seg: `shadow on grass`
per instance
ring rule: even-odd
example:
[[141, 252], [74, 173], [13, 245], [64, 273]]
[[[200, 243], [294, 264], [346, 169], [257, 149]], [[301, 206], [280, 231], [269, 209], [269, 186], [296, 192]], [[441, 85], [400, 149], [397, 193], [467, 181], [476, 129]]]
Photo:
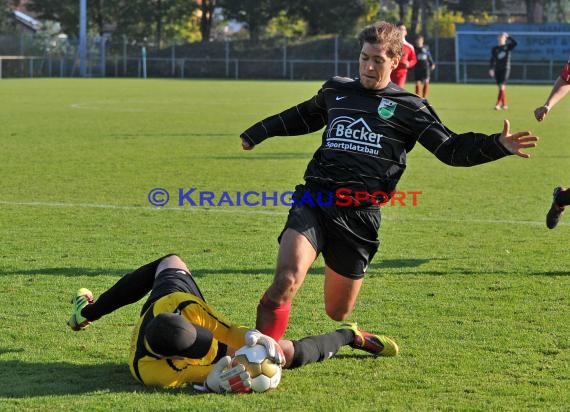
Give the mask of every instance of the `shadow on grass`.
[[[59, 395], [69, 395], [87, 393], [99, 391], [122, 392], [153, 392], [199, 394], [190, 387], [175, 389], [169, 389], [146, 387], [134, 380], [127, 365], [110, 363], [81, 365], [63, 362], [47, 363], [35, 363], [12, 360], [0, 361], [0, 382], [4, 381], [0, 388], [0, 397], [11, 398], [26, 398]], [[0, 347], [0, 353], [14, 352], [15, 351]]]
[[[122, 276], [135, 268], [128, 269], [90, 268], [79, 267], [75, 268], [65, 267], [59, 268], [51, 267], [47, 268], [0, 270], [0, 276], [17, 275], [46, 275], [69, 276], [97, 276], [101, 275], [112, 276]], [[273, 275], [275, 270], [274, 266], [263, 268], [250, 268], [222, 267], [215, 269], [194, 268], [192, 271], [193, 275], [198, 278], [211, 275], [229, 275], [233, 274], [248, 275]], [[428, 263], [435, 259], [397, 259], [391, 260], [387, 259], [370, 265], [370, 269], [375, 270], [379, 270], [403, 268], [413, 268]], [[313, 265], [309, 270], [309, 275], [320, 275], [324, 274], [324, 265], [320, 262]]]
[[[45, 275], [68, 276], [72, 277], [81, 276], [98, 276], [102, 275], [109, 276], [115, 276], [119, 277], [124, 275], [133, 269], [118, 269], [74, 268], [53, 268], [47, 268], [0, 270], [0, 276], [21, 275]], [[275, 268], [273, 267], [249, 269], [230, 267], [215, 269], [203, 269], [199, 268], [192, 270], [192, 274], [197, 278], [213, 275], [230, 275], [234, 274], [247, 275], [273, 275]], [[321, 265], [316, 265], [309, 270], [310, 275], [320, 274], [324, 274], [324, 267]]]
[[385, 259], [378, 262], [371, 263], [370, 269], [377, 270], [391, 269], [412, 268], [418, 267], [422, 265], [430, 262], [434, 260], [448, 260], [446, 259]]
[[[50, 396], [73, 395], [96, 392], [129, 393], [137, 392], [142, 393], [166, 393], [170, 394], [183, 393], [187, 395], [201, 395], [201, 393], [194, 391], [190, 385], [183, 388], [170, 389], [155, 387], [147, 387], [135, 381], [130, 372], [127, 365], [111, 363], [93, 364], [73, 364], [64, 362], [44, 363], [25, 362], [17, 360], [0, 361], [0, 398], [29, 398]], [[359, 360], [370, 355], [364, 353], [338, 354], [334, 358]], [[18, 352], [18, 350], [0, 348], [0, 353]]]
[[253, 160], [287, 160], [294, 159], [294, 160], [307, 158], [311, 155], [304, 152], [299, 152], [265, 153], [249, 154], [245, 155], [239, 151], [236, 155], [222, 156], [211, 156], [207, 158], [218, 160], [243, 160], [246, 155], [248, 161]]
[[[389, 274], [398, 276], [405, 275], [430, 275], [434, 276], [455, 275], [512, 275], [511, 271], [502, 270], [490, 272], [484, 270], [455, 268], [451, 269], [434, 269], [422, 270], [417, 268], [434, 261], [449, 260], [444, 258], [422, 259], [386, 259], [372, 263], [366, 277]], [[133, 269], [104, 269], [77, 267], [79, 268], [58, 268], [53, 267], [49, 268], [0, 270], [0, 276], [21, 275], [50, 275], [75, 277], [80, 276], [100, 276], [100, 275], [121, 277]], [[248, 268], [222, 267], [215, 269], [194, 268], [193, 275], [197, 278], [215, 275], [273, 275], [275, 270], [274, 266], [263, 268]], [[521, 270], [516, 273], [525, 276], [570, 276], [570, 271], [551, 271], [547, 270], [539, 271], [530, 268], [525, 270]], [[310, 268], [308, 275], [324, 275], [324, 267], [320, 262]]]
[[105, 275], [112, 276], [116, 275], [121, 276], [127, 273], [128, 270], [111, 269], [107, 268], [105, 269], [83, 268], [68, 268], [70, 267], [60, 268], [52, 267], [48, 268], [20, 269], [4, 270], [0, 270], [0, 276], [17, 275], [46, 275], [69, 276], [94, 276]]

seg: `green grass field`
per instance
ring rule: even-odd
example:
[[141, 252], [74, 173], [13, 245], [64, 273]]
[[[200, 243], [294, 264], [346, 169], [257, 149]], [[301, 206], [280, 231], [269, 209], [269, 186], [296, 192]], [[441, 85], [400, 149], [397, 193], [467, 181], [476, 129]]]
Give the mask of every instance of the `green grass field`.
[[[543, 225], [554, 185], [570, 185], [569, 100], [558, 105], [543, 124], [536, 123], [531, 111], [544, 101], [550, 86], [509, 85], [509, 112], [494, 112], [496, 86], [432, 84], [430, 99], [443, 121], [454, 131], [500, 132], [503, 118], [510, 119], [513, 130], [531, 130], [542, 138], [531, 159], [507, 158], [491, 164], [465, 169], [447, 167], [419, 145], [409, 155], [409, 165], [398, 190], [422, 192], [416, 207], [384, 207], [381, 234], [382, 246], [365, 281], [353, 319], [368, 329], [395, 337], [403, 349], [399, 358], [380, 359], [346, 348], [330, 361], [286, 372], [277, 391], [245, 396], [197, 395], [188, 389], [166, 390], [144, 388], [133, 380], [126, 364], [131, 330], [141, 305], [123, 308], [78, 334], [67, 328], [70, 295], [83, 285], [99, 295], [125, 272], [169, 252], [178, 252], [189, 262], [208, 301], [237, 322], [254, 326], [256, 303], [272, 278], [279, 234], [288, 210], [286, 206], [179, 207], [174, 200], [161, 209], [152, 207], [146, 197], [152, 188], [163, 187], [175, 198], [178, 188], [235, 193], [239, 191], [288, 191], [301, 182], [305, 166], [320, 141], [320, 135], [271, 139], [250, 152], [241, 151], [238, 134], [253, 122], [312, 96], [320, 82], [270, 82], [44, 79], [46, 80], [0, 80], [0, 410], [244, 410], [320, 411], [343, 410], [417, 411], [422, 410], [570, 410], [570, 292], [569, 259], [570, 216], [565, 216], [559, 227], [550, 231]], [[295, 339], [332, 330], [337, 325], [325, 316], [322, 296], [323, 264], [319, 258], [296, 299], [287, 336]]]

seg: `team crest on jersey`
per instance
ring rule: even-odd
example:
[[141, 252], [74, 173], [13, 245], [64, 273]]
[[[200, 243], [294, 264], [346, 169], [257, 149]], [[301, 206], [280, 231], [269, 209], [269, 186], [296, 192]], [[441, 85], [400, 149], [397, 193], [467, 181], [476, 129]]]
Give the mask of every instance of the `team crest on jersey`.
[[382, 99], [378, 107], [378, 113], [380, 117], [384, 119], [388, 119], [392, 117], [394, 114], [397, 104], [397, 103], [388, 99], [382, 98]]

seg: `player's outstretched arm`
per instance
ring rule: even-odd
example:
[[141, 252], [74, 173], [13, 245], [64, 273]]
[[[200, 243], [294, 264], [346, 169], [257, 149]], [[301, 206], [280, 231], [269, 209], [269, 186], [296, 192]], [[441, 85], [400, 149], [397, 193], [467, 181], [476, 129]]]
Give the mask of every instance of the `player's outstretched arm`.
[[570, 83], [566, 83], [559, 75], [544, 105], [539, 107], [534, 110], [534, 114], [537, 121], [542, 121], [547, 115], [553, 106], [555, 106], [559, 101], [565, 97], [570, 90]]
[[531, 156], [523, 151], [525, 149], [536, 147], [539, 139], [538, 136], [532, 135], [530, 131], [524, 131], [511, 134], [510, 129], [510, 122], [506, 119], [505, 119], [502, 133], [499, 139], [500, 143], [511, 153], [524, 158], [530, 158]]

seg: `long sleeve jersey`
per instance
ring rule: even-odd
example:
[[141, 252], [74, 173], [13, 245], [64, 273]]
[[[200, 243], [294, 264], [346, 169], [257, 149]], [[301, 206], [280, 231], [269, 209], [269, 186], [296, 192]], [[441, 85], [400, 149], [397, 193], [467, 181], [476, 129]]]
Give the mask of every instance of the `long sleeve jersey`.
[[[226, 354], [226, 348], [238, 348], [245, 345], [245, 334], [249, 328], [236, 325], [201, 299], [191, 293], [179, 292], [173, 292], [159, 299], [150, 306], [139, 320], [134, 329], [131, 342], [130, 359], [130, 367], [132, 375], [140, 382], [150, 386], [173, 387], [179, 387], [189, 383], [203, 383], [217, 361]], [[214, 338], [206, 355], [200, 359], [193, 359], [187, 358], [173, 359], [161, 358], [153, 354], [145, 344], [144, 335], [141, 331], [145, 329], [145, 325], [160, 313], [175, 313], [176, 311], [190, 322], [211, 331]]]
[[504, 45], [498, 45], [493, 47], [491, 51], [490, 65], [490, 69], [497, 71], [510, 69], [511, 57], [512, 51], [517, 45], [516, 40], [511, 37], [508, 37]]
[[255, 124], [240, 135], [253, 144], [258, 144], [270, 137], [309, 134], [325, 127], [320, 146], [309, 163], [304, 176], [307, 186], [312, 190], [335, 191], [341, 188], [371, 193], [379, 191], [389, 194], [394, 190], [406, 167], [406, 156], [418, 142], [443, 162], [452, 166], [473, 166], [499, 159], [511, 153], [499, 142], [500, 134], [487, 134], [472, 132], [458, 134], [450, 130], [443, 124], [427, 101], [391, 83], [386, 88], [378, 90], [366, 90], [357, 79], [334, 77], [326, 82], [315, 96], [278, 114], [269, 117]]

